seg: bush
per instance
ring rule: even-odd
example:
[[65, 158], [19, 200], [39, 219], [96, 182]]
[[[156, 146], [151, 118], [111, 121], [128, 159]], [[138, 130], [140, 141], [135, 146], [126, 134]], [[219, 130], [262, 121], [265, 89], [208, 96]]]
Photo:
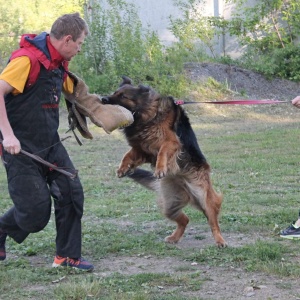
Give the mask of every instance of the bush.
[[70, 68], [76, 73], [84, 79], [90, 88], [91, 92], [102, 94], [106, 94], [114, 91], [121, 81], [121, 76], [125, 75], [131, 78], [135, 84], [141, 83], [150, 85], [164, 95], [171, 95], [175, 97], [180, 97], [187, 93], [188, 83], [183, 75], [183, 70], [184, 62], [196, 56], [201, 58], [201, 51], [194, 51], [192, 54], [178, 44], [168, 47], [168, 48], [161, 44], [158, 35], [150, 30], [143, 29], [141, 22], [134, 6], [129, 4], [122, 0], [107, 0], [106, 4], [102, 6], [99, 4], [94, 6], [91, 14], [86, 16], [90, 27], [91, 35], [87, 38], [82, 50], [81, 54], [76, 56], [72, 62]]
[[259, 72], [263, 74], [268, 78], [277, 77], [294, 81], [300, 81], [300, 65], [299, 46], [292, 45], [288, 45], [284, 48], [274, 49], [267, 54], [263, 54], [253, 51], [249, 51], [240, 59], [240, 63], [246, 68]]
[[279, 77], [287, 79], [294, 81], [299, 81], [300, 79], [300, 61], [299, 50], [300, 50], [299, 46], [292, 45], [288, 45], [283, 49], [275, 49], [273, 53], [271, 55], [271, 60], [274, 64], [275, 68], [274, 69], [274, 74], [278, 76]]

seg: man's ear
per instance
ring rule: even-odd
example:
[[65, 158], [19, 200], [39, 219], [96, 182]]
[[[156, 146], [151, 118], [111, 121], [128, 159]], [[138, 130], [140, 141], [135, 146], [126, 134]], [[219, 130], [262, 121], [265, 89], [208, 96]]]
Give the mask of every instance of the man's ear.
[[67, 35], [63, 37], [64, 40], [67, 45], [70, 41], [73, 41], [73, 37], [71, 35]]

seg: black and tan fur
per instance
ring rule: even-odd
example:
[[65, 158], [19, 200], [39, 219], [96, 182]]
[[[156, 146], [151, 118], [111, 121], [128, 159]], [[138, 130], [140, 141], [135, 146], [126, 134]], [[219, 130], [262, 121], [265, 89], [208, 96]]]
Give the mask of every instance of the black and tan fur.
[[[215, 191], [212, 185], [210, 177], [210, 167], [200, 149], [188, 118], [182, 106], [176, 105], [172, 97], [162, 97], [151, 88], [143, 85], [134, 86], [128, 77], [123, 77], [123, 82], [113, 95], [101, 98], [103, 103], [120, 105], [131, 111], [134, 115], [134, 122], [123, 130], [131, 149], [124, 155], [117, 172], [118, 177], [128, 176], [148, 188], [157, 191], [159, 195], [159, 202], [166, 217], [177, 223], [177, 227], [173, 233], [164, 240], [172, 244], [178, 242], [183, 235], [189, 220], [182, 210], [186, 205], [190, 204], [204, 213], [207, 219], [216, 243], [218, 247], [224, 247], [226, 244], [221, 234], [218, 219], [222, 201], [222, 196]], [[145, 163], [150, 163], [154, 170], [154, 174], [148, 171], [136, 168]]]

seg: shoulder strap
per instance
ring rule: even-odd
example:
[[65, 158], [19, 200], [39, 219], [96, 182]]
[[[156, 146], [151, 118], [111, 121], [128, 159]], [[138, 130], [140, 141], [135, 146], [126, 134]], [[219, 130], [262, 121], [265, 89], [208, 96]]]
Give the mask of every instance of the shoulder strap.
[[30, 60], [31, 67], [30, 70], [27, 82], [26, 83], [25, 88], [28, 88], [33, 85], [36, 81], [40, 72], [40, 63], [36, 56], [30, 51], [28, 49], [24, 48], [20, 48], [12, 53], [10, 60], [22, 56], [27, 56]]

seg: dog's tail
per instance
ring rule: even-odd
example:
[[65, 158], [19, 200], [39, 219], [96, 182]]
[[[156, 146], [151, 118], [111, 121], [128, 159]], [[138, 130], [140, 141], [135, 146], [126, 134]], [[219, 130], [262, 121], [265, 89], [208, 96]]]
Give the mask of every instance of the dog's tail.
[[127, 178], [128, 177], [132, 179], [136, 182], [149, 189], [150, 190], [154, 191], [158, 191], [159, 187], [159, 183], [157, 179], [153, 174], [152, 172], [142, 169], [136, 168], [133, 173], [127, 174]]

